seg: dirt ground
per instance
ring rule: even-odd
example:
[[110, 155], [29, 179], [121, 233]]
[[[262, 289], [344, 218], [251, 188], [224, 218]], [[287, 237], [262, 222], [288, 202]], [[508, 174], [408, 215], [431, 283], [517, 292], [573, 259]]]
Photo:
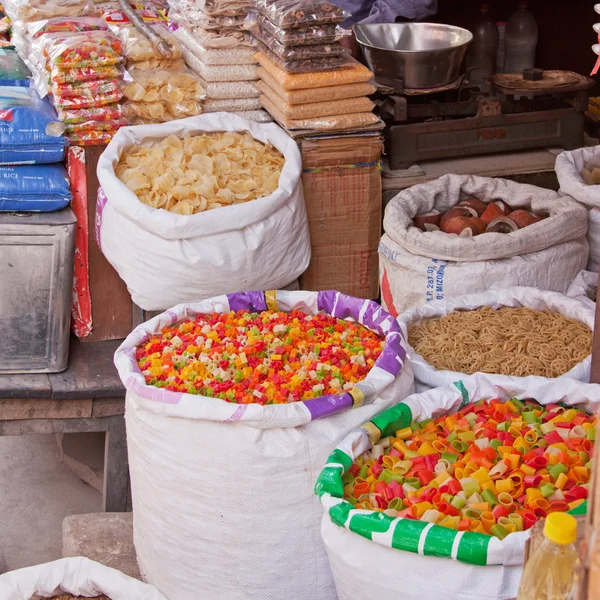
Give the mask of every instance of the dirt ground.
[[0, 573], [19, 568], [61, 558], [62, 539], [61, 534], [62, 520], [69, 515], [101, 511], [101, 494], [80, 480], [61, 462], [55, 435], [38, 436], [0, 437]]

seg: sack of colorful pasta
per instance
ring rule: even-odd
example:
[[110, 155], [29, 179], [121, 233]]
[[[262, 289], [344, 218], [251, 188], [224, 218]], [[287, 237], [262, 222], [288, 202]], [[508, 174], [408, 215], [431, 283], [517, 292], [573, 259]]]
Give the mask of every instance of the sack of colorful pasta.
[[348, 431], [408, 395], [413, 389], [412, 371], [405, 357], [405, 342], [394, 319], [375, 303], [334, 292], [277, 292], [234, 293], [191, 304], [181, 304], [135, 329], [115, 353], [115, 363], [127, 392], [127, 433], [134, 515], [134, 542], [142, 575], [171, 599], [194, 600], [209, 598], [280, 600], [336, 600], [335, 591], [319, 536], [320, 505], [312, 493], [318, 466]]
[[495, 383], [482, 373], [408, 398], [351, 432], [329, 457], [314, 488], [325, 510], [321, 530], [340, 600], [379, 600], [384, 597], [408, 600], [508, 600], [516, 597], [522, 570], [525, 547], [532, 525], [552, 512], [585, 512], [590, 483], [591, 465], [600, 395], [598, 386], [565, 379], [559, 386], [534, 383], [528, 389]]

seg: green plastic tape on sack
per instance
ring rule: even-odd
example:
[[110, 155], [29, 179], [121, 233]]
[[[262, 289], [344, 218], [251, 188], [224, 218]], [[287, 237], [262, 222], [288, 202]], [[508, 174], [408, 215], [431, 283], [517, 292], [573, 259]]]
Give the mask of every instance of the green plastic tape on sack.
[[333, 464], [338, 464], [342, 465], [343, 469], [332, 466], [327, 466], [323, 468], [319, 476], [315, 485], [315, 494], [319, 497], [326, 493], [337, 498], [342, 498], [344, 494], [344, 487], [342, 477], [344, 473], [352, 464], [352, 458], [340, 449], [335, 449], [330, 455], [327, 462]]
[[371, 419], [371, 422], [381, 431], [382, 437], [386, 437], [396, 432], [398, 430], [410, 426], [412, 420], [412, 412], [410, 408], [407, 404], [401, 403], [388, 409]]

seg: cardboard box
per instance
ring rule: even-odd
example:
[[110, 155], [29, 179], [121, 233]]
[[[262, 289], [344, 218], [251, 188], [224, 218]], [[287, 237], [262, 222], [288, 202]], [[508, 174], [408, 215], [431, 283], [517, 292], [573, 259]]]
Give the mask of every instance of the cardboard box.
[[303, 139], [299, 142], [303, 159], [303, 184], [310, 229], [312, 256], [308, 269], [300, 278], [301, 288], [305, 290], [317, 290], [333, 289], [354, 296], [372, 299], [378, 298], [379, 288], [377, 249], [381, 235], [382, 207], [382, 189], [380, 167], [383, 139], [380, 133], [370, 133]]

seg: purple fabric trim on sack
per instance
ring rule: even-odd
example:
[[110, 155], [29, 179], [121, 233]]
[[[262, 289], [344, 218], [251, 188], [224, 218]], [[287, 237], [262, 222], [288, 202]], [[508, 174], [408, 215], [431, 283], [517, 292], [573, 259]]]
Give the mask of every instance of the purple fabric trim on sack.
[[94, 227], [94, 234], [97, 245], [102, 251], [101, 242], [101, 236], [102, 218], [103, 212], [107, 202], [107, 198], [101, 187], [98, 191], [96, 210], [96, 215]]
[[145, 399], [166, 404], [179, 404], [185, 394], [179, 392], [175, 392], [161, 388], [157, 388], [149, 385], [141, 384], [136, 380], [132, 378], [132, 382], [129, 389], [130, 389], [139, 396]]
[[240, 420], [244, 414], [248, 405], [239, 405], [234, 412], [230, 417], [226, 419], [226, 422], [236, 422]]
[[393, 331], [393, 334], [389, 334], [386, 338], [386, 344], [382, 353], [376, 361], [375, 366], [382, 369], [395, 376], [399, 374], [402, 368], [407, 353], [401, 344], [401, 333]]
[[353, 404], [353, 397], [348, 393], [341, 395], [327, 395], [304, 401], [302, 401], [311, 414], [311, 420], [313, 420], [335, 414], [346, 410], [352, 408]]
[[247, 292], [242, 292], [230, 294], [227, 295], [231, 311], [246, 310], [255, 312], [267, 310], [267, 307], [263, 291], [249, 291]]
[[176, 324], [178, 320], [178, 317], [176, 313], [170, 310], [166, 311], [166, 313], [169, 317], [172, 325]]

